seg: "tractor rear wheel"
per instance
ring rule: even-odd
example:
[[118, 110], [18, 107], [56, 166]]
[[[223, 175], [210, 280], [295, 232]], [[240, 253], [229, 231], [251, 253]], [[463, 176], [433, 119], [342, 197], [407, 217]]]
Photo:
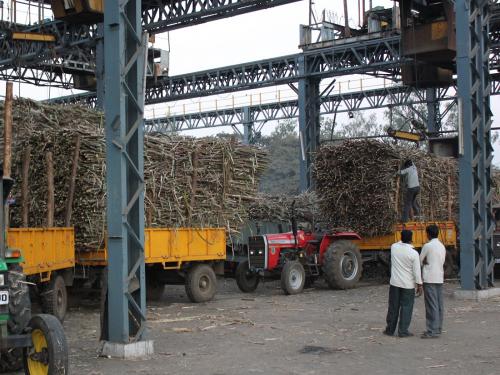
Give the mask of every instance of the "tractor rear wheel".
[[190, 301], [197, 303], [209, 301], [215, 297], [217, 280], [216, 275], [212, 267], [206, 264], [197, 264], [188, 271], [185, 283], [185, 287], [186, 293]]
[[68, 348], [66, 339], [62, 325], [58, 319], [54, 316], [46, 314], [41, 314], [33, 317], [30, 322], [31, 334], [33, 346], [24, 349], [24, 357], [25, 373], [28, 375], [59, 375], [68, 374], [69, 367], [68, 364]]
[[67, 310], [68, 301], [66, 285], [64, 279], [61, 275], [56, 274], [50, 281], [47, 287], [43, 291], [41, 295], [42, 305], [42, 309], [43, 313], [54, 315], [57, 318], [63, 323]]
[[[21, 334], [28, 324], [31, 318], [31, 305], [28, 286], [26, 283], [26, 277], [23, 272], [22, 267], [18, 264], [13, 264], [9, 266], [9, 272], [7, 278], [9, 293], [9, 319], [7, 323], [8, 334]], [[0, 351], [0, 372], [13, 372], [21, 369], [23, 365], [21, 348], [9, 348]]]
[[306, 278], [305, 271], [303, 265], [298, 261], [295, 260], [291, 261], [286, 261], [281, 274], [281, 287], [285, 293], [285, 294], [290, 295], [298, 294], [302, 292], [304, 288]]
[[324, 256], [323, 267], [323, 271], [327, 282], [330, 287], [336, 289], [350, 289], [356, 287], [362, 273], [362, 263], [361, 254], [358, 248], [353, 242], [346, 240], [340, 240], [330, 244]]
[[246, 261], [240, 262], [237, 267], [235, 273], [236, 282], [240, 290], [244, 293], [250, 293], [255, 291], [259, 283], [260, 279], [259, 275], [249, 270], [249, 263], [246, 259]]

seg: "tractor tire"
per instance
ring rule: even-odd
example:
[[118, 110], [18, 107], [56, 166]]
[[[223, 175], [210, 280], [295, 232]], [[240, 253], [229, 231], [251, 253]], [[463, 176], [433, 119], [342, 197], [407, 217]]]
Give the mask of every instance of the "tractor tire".
[[324, 255], [323, 268], [325, 278], [330, 288], [337, 289], [350, 289], [355, 288], [362, 274], [362, 263], [361, 254], [358, 248], [353, 242], [346, 240], [341, 240], [331, 243]]
[[43, 313], [53, 315], [57, 318], [62, 322], [63, 322], [67, 311], [68, 301], [67, 291], [64, 279], [61, 275], [56, 274], [50, 281], [48, 285], [44, 289], [41, 294], [42, 309]]
[[[9, 292], [9, 318], [7, 325], [9, 334], [21, 334], [28, 325], [31, 318], [31, 301], [30, 301], [28, 285], [25, 283], [26, 277], [23, 273], [22, 267], [18, 264], [13, 264], [9, 266], [8, 282]], [[22, 348], [11, 348], [0, 351], [0, 373], [13, 372], [22, 368], [23, 364]]]
[[281, 274], [281, 287], [286, 295], [293, 295], [298, 294], [302, 292], [304, 288], [306, 279], [305, 271], [303, 265], [299, 261], [293, 260], [295, 261], [286, 261]]
[[251, 293], [255, 291], [259, 284], [260, 280], [260, 276], [257, 274], [249, 271], [249, 261], [244, 261], [239, 263], [237, 267], [235, 272], [235, 276], [236, 282], [241, 292], [246, 293]]
[[24, 358], [25, 374], [30, 375], [46, 374], [49, 375], [67, 375], [69, 370], [68, 359], [68, 347], [64, 331], [61, 322], [54, 316], [46, 314], [41, 314], [33, 317], [29, 324], [31, 331], [33, 346], [24, 349]]
[[186, 293], [191, 302], [197, 303], [206, 302], [212, 300], [216, 293], [217, 280], [215, 272], [211, 266], [204, 264], [196, 264], [188, 271], [185, 283], [185, 287]]

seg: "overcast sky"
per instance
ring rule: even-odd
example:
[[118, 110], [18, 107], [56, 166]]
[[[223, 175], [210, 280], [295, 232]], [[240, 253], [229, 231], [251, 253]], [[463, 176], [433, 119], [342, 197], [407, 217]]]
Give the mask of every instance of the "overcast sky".
[[[155, 48], [170, 49], [170, 75], [174, 75], [230, 65], [301, 52], [298, 48], [299, 40], [299, 25], [308, 23], [308, 1], [303, 0], [296, 3], [191, 27], [180, 29], [167, 34], [161, 34], [156, 37]], [[156, 117], [184, 111], [205, 110], [230, 105], [246, 105], [260, 101], [284, 100], [294, 95], [285, 87], [274, 87], [256, 91], [235, 93], [150, 106], [146, 111], [146, 117]], [[15, 85], [15, 95], [39, 99], [71, 94], [78, 92], [51, 88], [35, 88], [30, 85]], [[314, 9], [319, 18], [323, 8], [339, 23], [343, 23], [343, 0], [315, 0]], [[358, 26], [358, 0], [349, 0], [349, 16], [351, 28]], [[350, 84], [342, 83], [343, 91], [348, 85], [356, 89], [360, 76], [354, 77], [341, 77], [337, 80], [343, 82], [350, 80]], [[212, 134], [223, 131], [231, 132], [231, 129], [218, 128], [205, 131], [188, 132], [192, 135], [201, 135]], [[374, 6], [393, 6], [392, 0], [373, 0]], [[381, 85], [380, 81], [369, 79], [362, 86]], [[272, 131], [273, 124], [267, 124], [262, 131], [267, 134]], [[346, 115], [339, 115], [338, 122], [346, 121]], [[381, 111], [377, 111], [379, 121], [384, 121]], [[0, 89], [4, 93], [3, 82]], [[495, 159], [496, 164], [500, 164], [500, 160]], [[495, 97], [494, 103], [499, 104]]]

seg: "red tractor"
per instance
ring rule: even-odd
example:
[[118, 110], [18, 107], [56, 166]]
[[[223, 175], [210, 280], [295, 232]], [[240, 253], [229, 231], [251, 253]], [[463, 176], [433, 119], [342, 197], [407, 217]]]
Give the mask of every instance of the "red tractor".
[[360, 240], [358, 233], [335, 231], [316, 233], [311, 231], [297, 230], [297, 222], [292, 214], [292, 232], [277, 234], [270, 234], [250, 237], [248, 247], [248, 259], [239, 264], [236, 271], [236, 280], [241, 292], [252, 292], [256, 289], [261, 278], [266, 277], [277, 279], [281, 278], [281, 286], [284, 292], [289, 295], [301, 293], [305, 285], [311, 285], [319, 277], [324, 276], [329, 286], [338, 289], [347, 289], [355, 287], [362, 273], [362, 260], [360, 251], [352, 240]]

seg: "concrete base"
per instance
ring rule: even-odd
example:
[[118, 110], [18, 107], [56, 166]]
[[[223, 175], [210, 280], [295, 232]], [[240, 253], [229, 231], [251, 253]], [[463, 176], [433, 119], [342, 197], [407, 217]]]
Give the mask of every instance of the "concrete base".
[[116, 343], [104, 341], [101, 351], [101, 356], [111, 358], [126, 359], [143, 359], [152, 356], [154, 352], [153, 340], [148, 340], [146, 341], [141, 341], [133, 343], [126, 344]]
[[478, 301], [496, 297], [500, 297], [500, 288], [489, 288], [491, 289], [477, 290], [465, 290], [459, 289], [454, 292], [454, 298], [461, 300], [469, 300]]

